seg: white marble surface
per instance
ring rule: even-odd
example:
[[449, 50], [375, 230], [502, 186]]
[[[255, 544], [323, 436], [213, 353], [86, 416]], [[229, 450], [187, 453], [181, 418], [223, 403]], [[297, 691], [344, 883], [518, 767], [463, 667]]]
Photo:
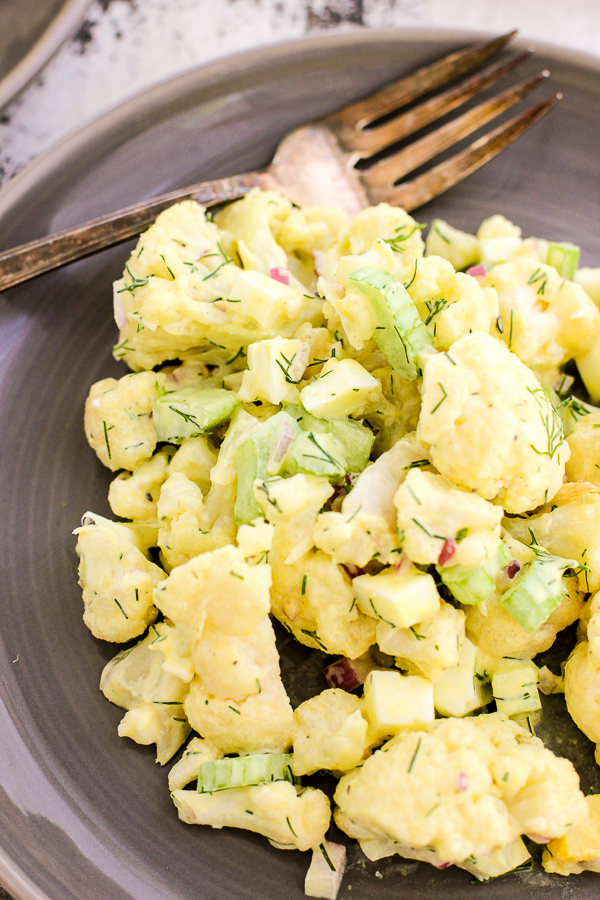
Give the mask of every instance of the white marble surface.
[[332, 28], [438, 26], [490, 31], [496, 34], [517, 27], [526, 39], [556, 43], [600, 56], [600, 0], [92, 0], [86, 20], [76, 37], [65, 45], [24, 93], [0, 116], [0, 185], [20, 170], [27, 162], [91, 118], [146, 87], [189, 68], [235, 52]]

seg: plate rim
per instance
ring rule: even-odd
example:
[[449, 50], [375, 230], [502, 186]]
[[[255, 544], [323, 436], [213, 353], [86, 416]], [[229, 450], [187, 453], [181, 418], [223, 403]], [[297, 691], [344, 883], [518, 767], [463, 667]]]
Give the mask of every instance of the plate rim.
[[[466, 43], [495, 37], [491, 32], [478, 30], [431, 27], [397, 27], [393, 28], [338, 30], [271, 43], [226, 55], [215, 60], [191, 67], [136, 92], [70, 132], [32, 160], [0, 189], [0, 221], [29, 189], [49, 170], [54, 169], [67, 154], [77, 154], [93, 136], [103, 132], [135, 111], [136, 115], [164, 101], [170, 94], [179, 93], [181, 87], [197, 80], [212, 83], [224, 76], [230, 77], [254, 64], [265, 64], [285, 57], [309, 54], [314, 51], [346, 45], [395, 41], [414, 44], [423, 41], [442, 43], [453, 41]], [[0, 843], [0, 884], [18, 900], [56, 900], [39, 887], [12, 859]], [[548, 42], [534, 41], [516, 36], [513, 47], [529, 47], [563, 62], [600, 73], [600, 56]], [[64, 10], [72, 14], [63, 21], [62, 41], [67, 38], [69, 29], [73, 29], [75, 15], [89, 6], [90, 0], [69, 0]], [[0, 85], [0, 107], [2, 103], [2, 89], [5, 79]], [[58, 44], [46, 59], [58, 49]]]
[[51, 59], [67, 39], [72, 36], [84, 18], [84, 14], [90, 6], [91, 0], [67, 0], [62, 9], [52, 20], [46, 29], [27, 53], [9, 72], [0, 82], [0, 110], [5, 107], [14, 100], [30, 83], [40, 71]]

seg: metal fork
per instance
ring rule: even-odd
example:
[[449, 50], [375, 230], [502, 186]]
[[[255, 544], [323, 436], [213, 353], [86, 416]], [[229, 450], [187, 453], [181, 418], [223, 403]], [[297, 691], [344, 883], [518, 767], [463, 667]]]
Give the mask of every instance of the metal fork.
[[[0, 286], [1, 290], [132, 237], [149, 225], [162, 210], [183, 199], [195, 199], [207, 207], [240, 198], [254, 187], [280, 190], [298, 205], [341, 206], [353, 215], [366, 206], [386, 202], [412, 211], [453, 186], [498, 154], [545, 114], [561, 97], [560, 93], [529, 108], [407, 182], [401, 180], [518, 102], [550, 74], [545, 70], [474, 107], [398, 150], [393, 146], [424, 129], [486, 89], [530, 55], [530, 50], [480, 69], [481, 64], [506, 47], [517, 32], [513, 31], [490, 41], [459, 50], [429, 64], [330, 115], [290, 132], [280, 143], [271, 164], [263, 170], [205, 182], [148, 200], [83, 225], [21, 246], [0, 254]], [[402, 111], [407, 105], [447, 84], [451, 86]], [[473, 72], [461, 81], [455, 81], [468, 72]]]

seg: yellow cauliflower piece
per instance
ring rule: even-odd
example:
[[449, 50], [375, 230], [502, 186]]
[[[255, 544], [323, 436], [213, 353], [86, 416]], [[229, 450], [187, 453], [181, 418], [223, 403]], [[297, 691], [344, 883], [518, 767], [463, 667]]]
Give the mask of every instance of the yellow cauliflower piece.
[[173, 629], [164, 622], [152, 628], [147, 636], [133, 647], [121, 652], [104, 667], [100, 682], [100, 688], [109, 701], [127, 710], [118, 728], [118, 736], [127, 737], [143, 745], [157, 743], [157, 762], [164, 764], [175, 754], [187, 737], [191, 729], [183, 714], [183, 700], [188, 690], [188, 684], [165, 670], [163, 658], [155, 643]]
[[600, 457], [600, 411], [580, 417], [573, 425], [567, 440], [571, 452], [571, 456], [565, 467], [565, 473], [569, 482], [584, 482], [591, 483], [600, 489], [600, 472], [597, 461]]
[[104, 379], [92, 385], [85, 406], [84, 426], [87, 439], [101, 461], [105, 466], [114, 471], [122, 468], [132, 471], [153, 454], [156, 444], [156, 436], [152, 420], [153, 402], [160, 394], [166, 379], [163, 374], [150, 372], [127, 375], [118, 380], [111, 378]]
[[500, 343], [485, 333], [472, 333], [464, 336], [454, 343], [448, 352], [427, 357], [424, 370], [421, 413], [417, 430], [418, 439], [430, 444], [433, 465], [457, 486], [474, 491], [487, 500], [495, 500], [509, 512], [516, 513], [533, 509], [554, 496], [561, 486], [569, 453], [559, 418], [532, 372]]
[[559, 275], [555, 268], [525, 257], [520, 257], [493, 267], [488, 273], [484, 283], [497, 290], [502, 331], [496, 333], [517, 356], [543, 379], [550, 382], [559, 367], [571, 358], [584, 354], [591, 349], [600, 331], [600, 313], [581, 286]]
[[262, 834], [277, 848], [308, 850], [322, 843], [330, 821], [330, 807], [326, 795], [318, 789], [307, 788], [299, 794], [290, 782], [278, 781], [268, 784], [250, 787], [234, 788], [213, 793], [199, 793], [195, 791], [175, 790], [172, 795], [180, 819], [189, 824], [206, 824], [215, 828], [236, 827]]
[[79, 536], [76, 549], [80, 558], [79, 569], [79, 583], [83, 590], [84, 611], [83, 620], [95, 637], [112, 642], [125, 642], [141, 634], [156, 618], [157, 610], [153, 603], [153, 589], [167, 577], [161, 568], [148, 560], [136, 544], [133, 532], [125, 526], [103, 520], [97, 523], [90, 517], [84, 517], [83, 525], [74, 532]]
[[376, 634], [377, 643], [383, 652], [396, 657], [396, 665], [414, 674], [421, 674], [432, 680], [444, 670], [457, 665], [465, 635], [465, 614], [448, 603], [442, 603], [440, 611], [409, 628], [397, 628], [383, 621], [378, 623]]
[[197, 737], [193, 737], [186, 747], [180, 760], [169, 770], [168, 781], [170, 791], [181, 790], [189, 783], [197, 780], [199, 766], [203, 763], [221, 758], [222, 754], [208, 740]]
[[596, 743], [596, 759], [600, 761], [600, 705], [598, 698], [600, 687], [600, 593], [596, 593], [592, 598], [589, 607], [590, 614], [586, 634], [587, 639], [578, 643], [568, 659], [565, 667], [564, 680], [565, 697], [569, 713], [577, 725], [590, 740]]
[[585, 483], [564, 484], [552, 500], [540, 513], [523, 519], [513, 518], [504, 520], [504, 526], [519, 541], [530, 542], [530, 529], [536, 540], [551, 553], [574, 560], [589, 567], [578, 574], [580, 590], [587, 592], [594, 592], [600, 589], [600, 490], [593, 485]]
[[204, 434], [183, 441], [170, 461], [167, 474], [181, 473], [201, 488], [202, 492], [207, 493], [211, 485], [210, 474], [218, 459], [218, 455], [213, 446], [209, 437]]
[[421, 564], [437, 563], [444, 548], [450, 540], [455, 542], [454, 551], [448, 562], [452, 565], [476, 566], [481, 565], [495, 554], [500, 541], [500, 525], [503, 510], [473, 493], [468, 493], [455, 487], [444, 476], [412, 468], [407, 474], [394, 496], [394, 503], [398, 511], [397, 522], [403, 550], [412, 561]]
[[184, 704], [185, 713], [192, 727], [215, 745], [222, 754], [236, 753], [243, 754], [262, 751], [284, 751], [291, 745], [293, 715], [289, 700], [278, 675], [262, 681], [260, 693], [254, 693], [239, 701], [224, 697], [216, 697], [204, 689], [200, 677], [194, 678]]
[[204, 503], [201, 489], [182, 472], [175, 472], [168, 477], [162, 486], [157, 506], [157, 514], [159, 521], [158, 544], [169, 567], [172, 568], [187, 562], [205, 549], [204, 532], [199, 525]]
[[433, 335], [435, 349], [445, 351], [461, 336], [472, 331], [480, 331], [488, 333], [498, 314], [496, 292], [482, 287], [476, 279], [463, 273], [456, 273], [451, 263], [438, 256], [429, 256], [418, 261], [414, 278], [407, 289], [421, 317]]
[[219, 228], [225, 230], [231, 238], [244, 267], [267, 275], [272, 267], [287, 267], [287, 254], [274, 237], [274, 231], [279, 231], [282, 223], [286, 221], [292, 209], [292, 203], [277, 191], [263, 191], [257, 188], [252, 190], [241, 199], [224, 207], [214, 218]]
[[108, 497], [109, 503], [114, 514], [126, 519], [155, 519], [157, 515], [157, 504], [160, 493], [161, 487], [167, 477], [167, 471], [173, 450], [169, 449], [158, 450], [149, 460], [142, 463], [131, 473], [126, 471], [120, 473], [110, 484]]
[[362, 714], [362, 701], [354, 695], [340, 689], [328, 689], [301, 704], [294, 712], [294, 721], [292, 733], [293, 746], [292, 771], [298, 776], [315, 773], [318, 769], [328, 769], [341, 772], [354, 768], [364, 757], [369, 746], [367, 734], [368, 722]]
[[363, 254], [370, 249], [376, 240], [380, 239], [389, 244], [394, 252], [404, 261], [423, 256], [424, 244], [421, 234], [421, 227], [409, 214], [399, 207], [391, 206], [385, 202], [361, 210], [340, 233], [337, 249], [340, 256]]
[[499, 592], [495, 592], [484, 603], [464, 606], [466, 633], [470, 640], [480, 648], [497, 656], [512, 656], [524, 659], [530, 659], [551, 647], [558, 632], [567, 627], [577, 620], [581, 612], [583, 596], [577, 589], [578, 585], [576, 578], [564, 578], [566, 592], [560, 604], [543, 623], [531, 632], [526, 632], [501, 604]]
[[578, 787], [579, 779], [571, 762], [554, 756], [538, 739], [498, 713], [471, 718], [442, 719], [419, 731], [400, 733], [372, 755], [362, 766], [340, 780], [334, 797], [339, 808], [335, 812], [336, 824], [350, 836], [388, 839], [418, 850], [427, 848], [436, 853], [443, 862], [460, 862], [472, 855], [481, 856], [509, 843], [523, 833], [543, 834], [559, 838], [588, 815], [585, 800]]
[[586, 796], [586, 801], [589, 811], [589, 818], [560, 838], [550, 841], [544, 851], [542, 860], [544, 868], [547, 872], [563, 875], [578, 874], [586, 870], [600, 872], [600, 795]]

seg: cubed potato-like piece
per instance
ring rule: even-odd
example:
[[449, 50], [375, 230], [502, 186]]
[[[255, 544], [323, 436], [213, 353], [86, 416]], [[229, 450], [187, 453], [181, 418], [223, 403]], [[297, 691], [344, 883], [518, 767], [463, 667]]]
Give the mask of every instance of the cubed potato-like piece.
[[407, 628], [432, 616], [440, 610], [440, 598], [432, 576], [421, 572], [411, 564], [397, 573], [393, 567], [385, 569], [377, 575], [361, 575], [353, 580], [353, 588], [356, 595], [359, 608], [367, 615], [374, 616], [395, 627]]
[[378, 740], [394, 735], [405, 729], [417, 729], [434, 720], [433, 683], [427, 679], [417, 676], [404, 676], [395, 671], [373, 670], [367, 677], [364, 690], [365, 708], [370, 725], [373, 739]]

